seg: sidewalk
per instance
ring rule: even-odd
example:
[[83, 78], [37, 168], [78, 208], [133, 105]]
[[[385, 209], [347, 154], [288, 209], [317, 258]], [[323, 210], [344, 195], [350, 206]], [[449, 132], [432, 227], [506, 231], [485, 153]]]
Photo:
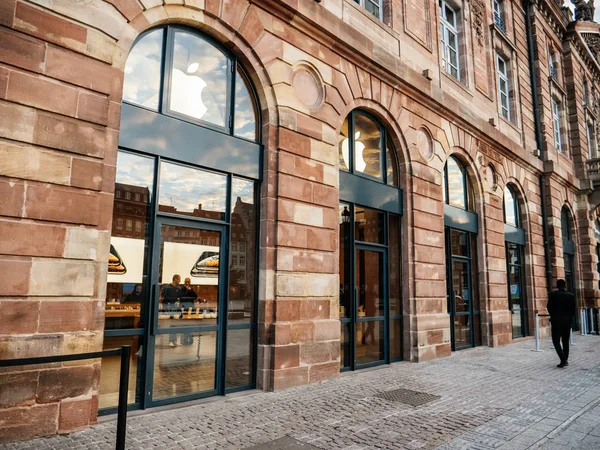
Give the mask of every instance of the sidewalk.
[[[533, 353], [534, 341], [530, 340], [497, 349], [483, 347], [454, 353], [451, 357], [426, 363], [399, 363], [372, 370], [345, 374], [336, 380], [274, 393], [262, 393], [224, 399], [210, 403], [131, 417], [128, 422], [127, 447], [131, 449], [247, 449], [257, 450], [368, 449], [527, 449], [599, 449], [600, 442], [600, 336], [576, 336], [568, 369], [556, 369], [558, 359], [548, 339], [541, 344], [545, 352]], [[113, 449], [115, 440], [115, 422], [111, 421], [68, 436], [58, 436], [6, 446], [7, 450], [40, 449]]]

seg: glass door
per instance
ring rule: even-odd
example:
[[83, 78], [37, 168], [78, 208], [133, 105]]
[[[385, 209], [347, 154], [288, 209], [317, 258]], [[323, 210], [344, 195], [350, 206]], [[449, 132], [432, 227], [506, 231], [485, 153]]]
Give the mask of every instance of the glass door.
[[523, 292], [522, 273], [522, 246], [517, 244], [506, 242], [506, 252], [508, 281], [509, 301], [509, 309], [511, 310], [512, 322], [512, 334], [513, 338], [517, 338], [526, 336], [526, 319], [527, 313], [526, 308], [525, 297]]
[[480, 323], [480, 315], [477, 294], [473, 287], [476, 274], [474, 269], [475, 253], [475, 235], [468, 232], [446, 227], [447, 291], [448, 311], [451, 318], [451, 337], [453, 350], [458, 350], [481, 344]]
[[152, 349], [149, 355], [149, 390], [152, 404], [170, 403], [173, 399], [182, 400], [223, 393], [224, 328], [226, 309], [224, 288], [227, 284], [227, 270], [223, 270], [220, 261], [226, 261], [226, 227], [219, 225], [199, 224], [186, 220], [158, 218], [156, 229], [152, 273], [154, 290], [152, 323], [150, 340]]
[[385, 359], [384, 347], [385, 339], [385, 288], [386, 284], [385, 275], [385, 251], [357, 245], [355, 266], [356, 270], [354, 291], [355, 295], [356, 320], [355, 337], [355, 365], [360, 366], [381, 362]]

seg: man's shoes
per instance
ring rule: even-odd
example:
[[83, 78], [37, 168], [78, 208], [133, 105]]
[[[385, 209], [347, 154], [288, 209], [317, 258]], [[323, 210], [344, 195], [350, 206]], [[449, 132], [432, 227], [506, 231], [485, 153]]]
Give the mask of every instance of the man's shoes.
[[562, 362], [558, 365], [556, 366], [559, 368], [563, 368], [567, 366], [568, 364], [569, 363]]
[[564, 364], [563, 367], [569, 366], [569, 365], [568, 361], [566, 361], [562, 364]]
[[169, 342], [169, 347], [174, 348], [172, 347], [176, 347], [176, 344], [173, 342]]

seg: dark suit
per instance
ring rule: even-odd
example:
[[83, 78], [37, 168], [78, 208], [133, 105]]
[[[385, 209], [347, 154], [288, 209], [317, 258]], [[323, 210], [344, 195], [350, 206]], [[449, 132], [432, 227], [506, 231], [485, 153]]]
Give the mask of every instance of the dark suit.
[[574, 295], [564, 290], [558, 290], [550, 293], [547, 308], [550, 315], [552, 334], [552, 339], [557, 353], [562, 363], [568, 362], [569, 352], [569, 342], [571, 329], [576, 310], [576, 303]]

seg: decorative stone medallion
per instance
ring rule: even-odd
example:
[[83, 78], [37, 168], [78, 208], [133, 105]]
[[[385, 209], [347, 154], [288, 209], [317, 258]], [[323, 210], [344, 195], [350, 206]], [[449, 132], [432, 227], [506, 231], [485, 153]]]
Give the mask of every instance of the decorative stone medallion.
[[432, 140], [429, 134], [426, 130], [421, 128], [421, 129], [417, 130], [416, 135], [416, 144], [420, 154], [425, 160], [431, 160], [434, 153]]
[[324, 100], [324, 85], [318, 72], [313, 66], [306, 62], [302, 62], [295, 65], [292, 77], [292, 83], [296, 96], [304, 105], [313, 110], [319, 108], [322, 104]]

